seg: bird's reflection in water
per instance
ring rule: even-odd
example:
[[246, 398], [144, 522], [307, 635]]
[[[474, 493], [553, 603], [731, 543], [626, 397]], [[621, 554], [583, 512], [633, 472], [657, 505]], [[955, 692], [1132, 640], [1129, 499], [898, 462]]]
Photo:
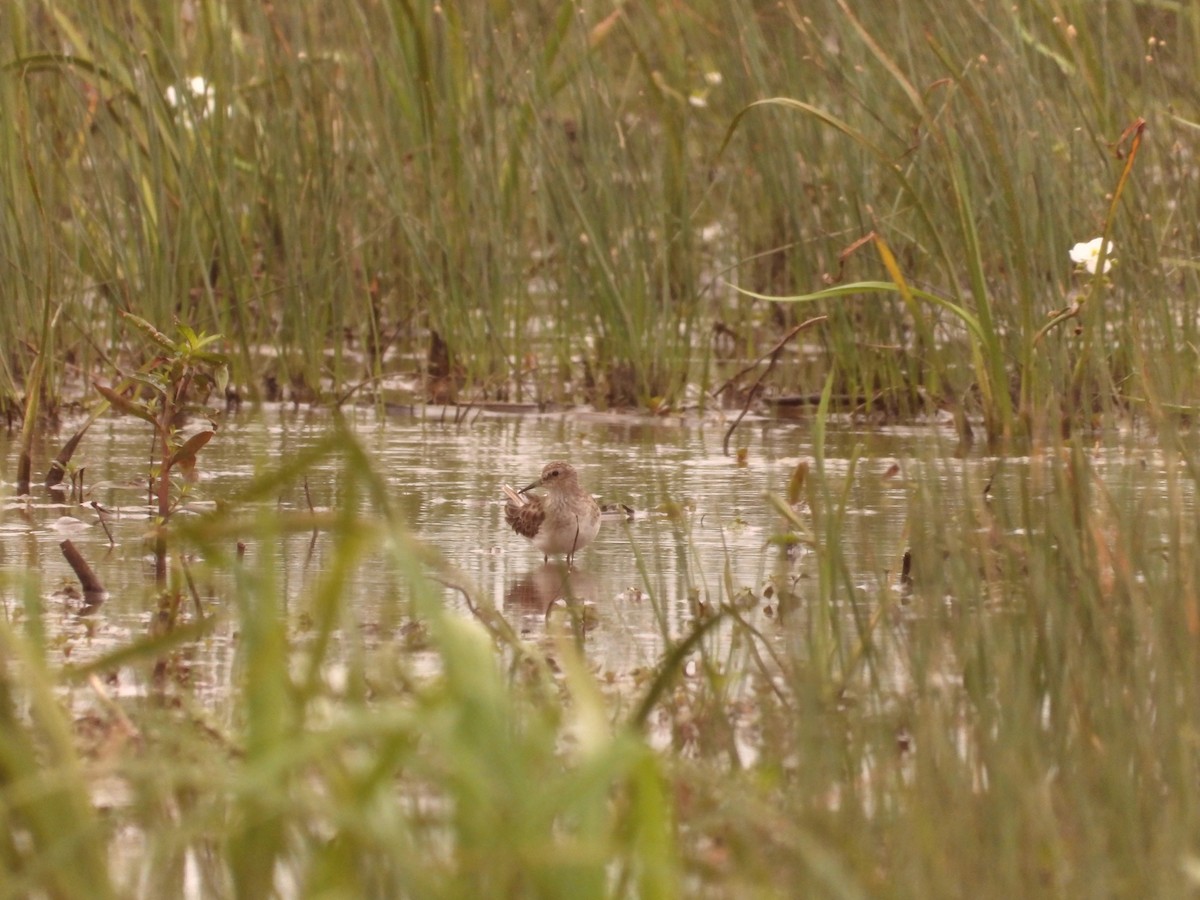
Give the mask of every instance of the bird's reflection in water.
[[505, 595], [505, 612], [511, 616], [524, 617], [535, 617], [548, 622], [557, 610], [563, 610], [576, 630], [588, 631], [598, 623], [595, 608], [598, 588], [593, 576], [576, 568], [569, 568], [563, 563], [550, 563], [531, 570], [508, 585]]

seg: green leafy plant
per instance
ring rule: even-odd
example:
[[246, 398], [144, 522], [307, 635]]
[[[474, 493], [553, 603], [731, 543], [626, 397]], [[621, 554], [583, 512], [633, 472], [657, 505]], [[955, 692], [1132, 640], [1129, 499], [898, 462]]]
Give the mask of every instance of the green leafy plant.
[[[124, 318], [151, 339], [158, 352], [138, 372], [124, 379], [123, 386], [145, 389], [131, 394], [122, 389], [96, 383], [95, 387], [107, 404], [117, 411], [146, 421], [154, 430], [154, 453], [149, 475], [150, 500], [156, 511], [158, 529], [155, 540], [156, 579], [162, 584], [166, 576], [166, 524], [186, 492], [186, 479], [195, 468], [197, 454], [214, 437], [215, 425], [187, 433], [182, 427], [195, 413], [205, 413], [205, 408], [193, 399], [193, 392], [206, 396], [213, 389], [224, 390], [229, 364], [225, 355], [212, 349], [221, 336], [198, 334], [187, 325], [178, 325], [179, 338], [173, 340], [145, 320], [124, 312]], [[173, 489], [172, 473], [178, 473], [184, 477], [178, 489]], [[79, 435], [72, 439], [77, 445]]]

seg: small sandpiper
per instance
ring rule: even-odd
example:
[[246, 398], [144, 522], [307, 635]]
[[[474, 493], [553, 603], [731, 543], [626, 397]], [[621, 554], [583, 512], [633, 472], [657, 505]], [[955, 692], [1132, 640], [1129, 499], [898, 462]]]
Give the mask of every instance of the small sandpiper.
[[[576, 470], [566, 462], [555, 461], [546, 463], [538, 480], [518, 492], [506, 483], [502, 488], [507, 498], [505, 519], [515, 532], [530, 540], [544, 555], [544, 563], [552, 555], [565, 554], [568, 566], [572, 565], [575, 552], [587, 546], [597, 535], [601, 522], [601, 509], [590, 494], [580, 486]], [[527, 492], [538, 487], [546, 488], [544, 495], [527, 496]]]

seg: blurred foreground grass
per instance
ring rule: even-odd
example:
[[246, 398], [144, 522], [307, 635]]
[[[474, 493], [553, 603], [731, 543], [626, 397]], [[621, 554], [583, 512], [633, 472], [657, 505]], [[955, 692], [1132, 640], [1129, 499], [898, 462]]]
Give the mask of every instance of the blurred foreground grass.
[[[220, 715], [194, 697], [186, 660], [212, 624], [181, 611], [179, 629], [59, 672], [48, 667], [35, 584], [0, 624], [5, 663], [0, 679], [0, 896], [844, 896], [849, 897], [1188, 896], [1197, 886], [1200, 582], [1193, 455], [1097, 450], [1072, 440], [1041, 448], [1025, 463], [987, 471], [935, 455], [904, 460], [912, 585], [885, 571], [855, 572], [842, 547], [865, 481], [854, 463], [826, 473], [820, 451], [776, 506], [780, 533], [816, 546], [799, 568], [781, 552], [771, 597], [757, 596], [721, 579], [682, 635], [664, 635], [664, 655], [639, 679], [614, 685], [594, 672], [585, 641], [548, 619], [546, 640], [519, 637], [467, 582], [406, 532], [375, 469], [350, 433], [338, 432], [279, 471], [268, 472], [216, 512], [175, 525], [171, 544], [199, 581], [223, 572], [231, 593], [206, 608], [236, 633], [236, 687]], [[333, 564], [288, 605], [267, 552], [286, 531], [318, 526], [334, 544]], [[280, 518], [270, 499], [331, 459], [342, 467], [339, 511]], [[348, 583], [383, 553], [391, 581], [381, 634], [363, 627]], [[468, 591], [475, 617], [444, 606], [445, 584]], [[653, 559], [645, 559], [647, 603], [677, 603], [654, 592]], [[120, 668], [122, 692], [110, 698], [105, 677]], [[243, 561], [229, 547], [235, 534], [251, 547]], [[795, 576], [810, 580], [800, 603]]]

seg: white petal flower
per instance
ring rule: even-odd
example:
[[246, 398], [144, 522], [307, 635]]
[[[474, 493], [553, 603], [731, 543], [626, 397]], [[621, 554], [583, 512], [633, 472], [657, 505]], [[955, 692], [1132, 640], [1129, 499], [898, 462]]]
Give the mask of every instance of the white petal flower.
[[204, 116], [211, 116], [215, 110], [215, 91], [202, 76], [193, 76], [189, 81], [189, 86], [195, 99], [200, 101]]
[[164, 97], [168, 105], [174, 109], [189, 107], [193, 104], [197, 115], [202, 118], [212, 115], [215, 110], [215, 92], [211, 85], [201, 76], [192, 76], [179, 89], [174, 85], [169, 85], [164, 92]]
[[[1096, 274], [1102, 244], [1104, 240], [1101, 236], [1088, 241], [1075, 244], [1068, 253], [1078, 269], [1082, 269], [1091, 274]], [[1104, 273], [1108, 272], [1117, 260], [1111, 255], [1112, 245], [1110, 241], [1108, 249], [1110, 254], [1105, 260]]]

